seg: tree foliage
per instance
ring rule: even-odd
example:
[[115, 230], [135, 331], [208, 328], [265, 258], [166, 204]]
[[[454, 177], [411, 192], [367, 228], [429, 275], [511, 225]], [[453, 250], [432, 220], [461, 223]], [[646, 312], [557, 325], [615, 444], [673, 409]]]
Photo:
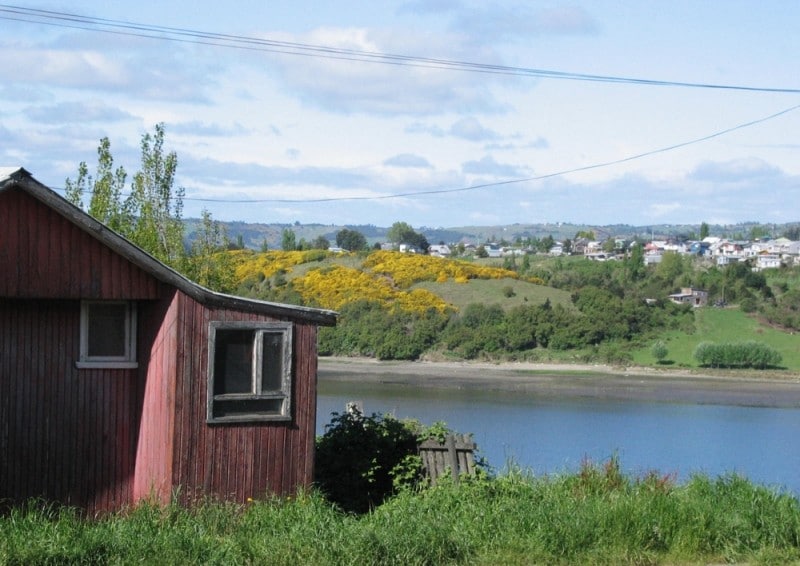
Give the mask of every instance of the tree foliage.
[[234, 265], [231, 256], [228, 252], [229, 242], [226, 231], [218, 222], [214, 221], [209, 212], [205, 208], [202, 212], [202, 221], [191, 246], [191, 252], [187, 261], [187, 276], [201, 285], [216, 291], [230, 293], [236, 289], [237, 284]]
[[298, 248], [298, 246], [295, 232], [291, 228], [286, 228], [282, 230], [281, 239], [281, 249], [286, 252], [290, 251], [294, 251], [303, 248]]
[[364, 513], [380, 504], [395, 492], [395, 477], [401, 473], [405, 474], [409, 459], [416, 456], [418, 439], [411, 427], [393, 417], [376, 414], [365, 416], [357, 411], [342, 414], [334, 413], [330, 424], [326, 425], [324, 434], [317, 439], [315, 461], [315, 483], [328, 499], [347, 512]]
[[98, 150], [98, 163], [95, 176], [90, 176], [86, 162], [80, 162], [77, 179], [66, 179], [66, 198], [76, 206], [84, 207], [83, 199], [86, 192], [91, 192], [87, 212], [161, 261], [179, 270], [184, 271], [186, 257], [183, 240], [184, 230], [182, 219], [184, 189], [175, 185], [175, 175], [178, 163], [176, 152], [164, 152], [164, 124], [156, 124], [154, 134], [147, 133], [143, 135], [140, 146], [141, 152], [140, 170], [134, 175], [129, 194], [123, 199], [123, 192], [127, 174], [122, 166], [115, 168], [109, 138], [101, 138]]
[[134, 219], [131, 234], [132, 241], [166, 264], [181, 267], [185, 257], [185, 250], [183, 241], [184, 227], [182, 220], [183, 200], [185, 192], [182, 187], [175, 187], [175, 179], [178, 163], [177, 154], [173, 151], [165, 153], [164, 146], [164, 124], [157, 124], [153, 135], [146, 133], [141, 139], [141, 169], [134, 175], [131, 194], [126, 204], [126, 213]]
[[339, 231], [336, 236], [336, 245], [348, 251], [360, 251], [366, 249], [367, 245], [366, 237], [360, 231], [345, 228]]
[[387, 232], [387, 240], [392, 243], [397, 244], [406, 244], [411, 246], [423, 253], [427, 251], [429, 244], [425, 236], [417, 232], [407, 223], [398, 221], [391, 226]]
[[778, 366], [782, 360], [780, 353], [764, 343], [755, 341], [747, 341], [736, 343], [725, 343], [717, 344], [709, 342], [700, 342], [694, 352], [694, 356], [700, 365], [719, 368], [749, 368], [764, 369]]
[[666, 345], [663, 340], [657, 340], [652, 344], [651, 349], [651, 355], [660, 363], [665, 360], [668, 355], [668, 350]]

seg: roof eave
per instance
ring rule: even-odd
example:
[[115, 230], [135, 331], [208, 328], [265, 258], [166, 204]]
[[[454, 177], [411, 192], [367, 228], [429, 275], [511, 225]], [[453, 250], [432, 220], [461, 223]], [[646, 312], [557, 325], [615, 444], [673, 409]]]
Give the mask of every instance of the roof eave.
[[5, 175], [0, 178], [0, 192], [17, 187], [21, 188], [29, 194], [86, 231], [131, 262], [163, 282], [177, 288], [201, 303], [273, 316], [298, 319], [328, 326], [336, 326], [338, 313], [330, 310], [291, 305], [238, 297], [212, 291], [190, 280], [175, 270], [164, 264], [119, 234], [115, 232], [38, 181], [23, 168], [4, 170]]

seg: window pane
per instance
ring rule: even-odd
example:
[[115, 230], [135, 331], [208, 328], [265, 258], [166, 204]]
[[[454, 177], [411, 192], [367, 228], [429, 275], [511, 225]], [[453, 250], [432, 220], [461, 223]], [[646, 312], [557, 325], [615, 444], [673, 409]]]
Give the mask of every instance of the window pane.
[[88, 334], [87, 353], [89, 357], [125, 357], [127, 340], [126, 333], [126, 325], [127, 305], [116, 303], [105, 304], [101, 303], [90, 303], [88, 307], [88, 324], [87, 328]]
[[262, 393], [280, 390], [282, 386], [283, 368], [283, 357], [282, 334], [271, 332], [266, 332], [262, 334], [263, 339], [262, 348]]
[[253, 330], [225, 329], [216, 330], [214, 370], [214, 394], [253, 393], [252, 371], [253, 341]]

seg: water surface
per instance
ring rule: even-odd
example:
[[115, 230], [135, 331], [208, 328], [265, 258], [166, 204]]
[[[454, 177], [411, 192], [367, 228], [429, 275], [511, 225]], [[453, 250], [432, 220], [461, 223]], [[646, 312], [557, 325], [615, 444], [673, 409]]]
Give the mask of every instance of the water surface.
[[452, 430], [472, 433], [481, 453], [495, 469], [502, 470], [510, 461], [539, 474], [575, 471], [584, 459], [601, 462], [616, 454], [626, 472], [642, 475], [650, 470], [674, 474], [682, 481], [696, 471], [715, 476], [732, 472], [741, 474], [758, 483], [800, 494], [800, 409], [585, 398], [560, 398], [532, 393], [457, 389], [422, 388], [408, 385], [330, 381], [321, 378], [319, 385], [317, 434], [322, 434], [332, 412], [342, 412], [348, 401], [359, 400], [367, 414], [374, 412], [415, 419], [427, 424], [444, 420]]

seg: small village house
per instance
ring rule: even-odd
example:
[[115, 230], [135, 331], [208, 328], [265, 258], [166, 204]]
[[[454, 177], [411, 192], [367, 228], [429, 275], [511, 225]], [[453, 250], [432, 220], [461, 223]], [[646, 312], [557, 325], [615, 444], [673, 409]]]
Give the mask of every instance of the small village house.
[[669, 295], [670, 300], [678, 304], [689, 304], [696, 308], [706, 306], [708, 302], [708, 292], [704, 290], [692, 288], [682, 288], [680, 292]]
[[0, 503], [12, 505], [33, 497], [77, 506], [92, 514], [116, 510], [148, 498], [166, 504], [176, 493], [183, 502], [207, 496], [242, 502], [269, 494], [289, 494], [312, 483], [316, 422], [317, 332], [320, 325], [335, 325], [336, 312], [251, 300], [212, 292], [189, 281], [39, 183], [25, 169], [0, 169]]

